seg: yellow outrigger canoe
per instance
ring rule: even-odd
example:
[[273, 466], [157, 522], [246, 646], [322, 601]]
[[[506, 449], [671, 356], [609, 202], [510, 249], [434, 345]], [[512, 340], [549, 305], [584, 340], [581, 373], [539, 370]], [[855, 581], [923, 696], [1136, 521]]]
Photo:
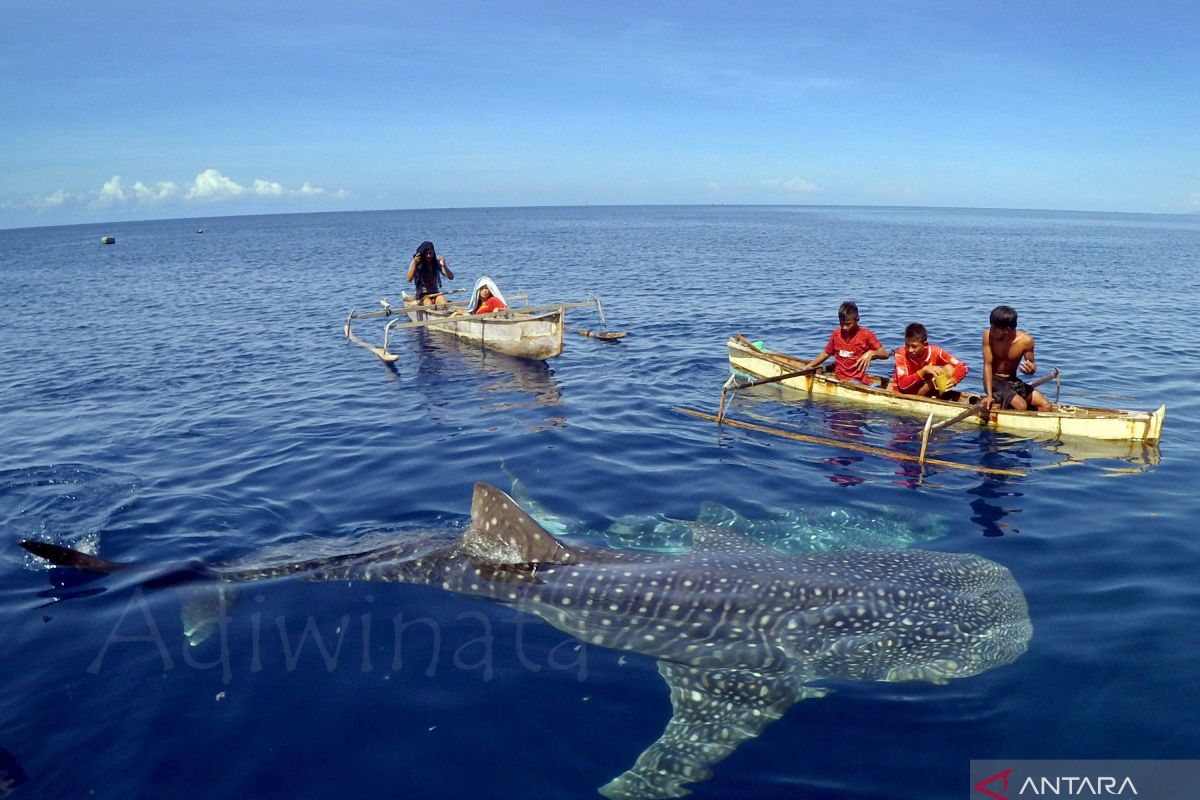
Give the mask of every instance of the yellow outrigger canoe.
[[[963, 424], [974, 424], [1005, 432], [1058, 439], [1063, 437], [1153, 444], [1159, 442], [1166, 410], [1164, 405], [1152, 412], [1078, 406], [1059, 404], [1050, 412], [1024, 411], [993, 408], [986, 417], [976, 414], [963, 420]], [[871, 376], [872, 385], [837, 381], [831, 374], [817, 372], [778, 381], [783, 386], [806, 393], [813, 399], [836, 399], [862, 403], [900, 413], [945, 420], [957, 417], [982, 399], [977, 395], [956, 391], [947, 392], [944, 399], [904, 395], [888, 390], [889, 379]], [[771, 378], [801, 370], [808, 360], [759, 349], [739, 334], [728, 340], [729, 361], [733, 370], [756, 379]]]

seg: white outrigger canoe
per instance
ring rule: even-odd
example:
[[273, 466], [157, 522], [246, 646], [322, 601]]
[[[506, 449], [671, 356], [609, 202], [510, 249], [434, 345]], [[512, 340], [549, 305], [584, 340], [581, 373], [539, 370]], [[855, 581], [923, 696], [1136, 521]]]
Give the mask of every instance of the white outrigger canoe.
[[[352, 309], [343, 329], [348, 340], [369, 350], [386, 363], [393, 363], [400, 357], [388, 349], [391, 333], [396, 330], [423, 328], [451, 335], [496, 352], [523, 359], [544, 361], [562, 353], [565, 316], [568, 309], [595, 306], [603, 319], [603, 310], [598, 297], [584, 302], [506, 308], [496, 312], [478, 315], [466, 313], [467, 303], [451, 303], [444, 307], [419, 306], [414, 298], [405, 293], [403, 305], [397, 308], [384, 301], [382, 310], [359, 313]], [[356, 320], [396, 317], [385, 325], [382, 346], [377, 346], [358, 338], [351, 328]]]
[[[1165, 404], [1153, 412], [1078, 406], [1060, 404], [1048, 412], [1018, 411], [993, 407], [986, 417], [976, 413], [959, 421], [1005, 432], [1059, 439], [1063, 437], [1122, 442], [1158, 443], [1165, 415]], [[982, 399], [977, 395], [954, 391], [946, 393], [945, 399], [929, 398], [892, 392], [888, 387], [889, 379], [870, 375], [872, 385], [840, 381], [821, 371], [779, 380], [783, 386], [806, 393], [813, 399], [836, 399], [862, 403], [896, 412], [943, 420], [958, 418]], [[802, 370], [807, 360], [759, 349], [741, 335], [730, 338], [727, 344], [731, 369], [756, 379], [772, 378]]]

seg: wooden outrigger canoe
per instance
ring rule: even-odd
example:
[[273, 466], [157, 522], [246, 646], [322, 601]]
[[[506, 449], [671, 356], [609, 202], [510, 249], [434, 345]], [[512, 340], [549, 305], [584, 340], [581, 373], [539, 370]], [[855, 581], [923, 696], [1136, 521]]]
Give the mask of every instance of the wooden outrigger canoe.
[[[369, 350], [385, 362], [396, 362], [400, 356], [388, 350], [391, 333], [397, 329], [426, 328], [478, 344], [484, 348], [523, 359], [544, 361], [562, 353], [565, 315], [568, 309], [595, 306], [601, 309], [598, 297], [585, 302], [511, 308], [489, 314], [475, 315], [461, 313], [464, 304], [453, 303], [444, 308], [417, 305], [414, 299], [405, 295], [403, 307], [384, 306], [383, 310], [359, 313], [352, 309], [343, 329], [347, 339]], [[351, 326], [356, 320], [397, 316], [385, 325], [382, 346], [373, 345], [355, 336]]]
[[[1052, 438], [1070, 437], [1097, 440], [1154, 443], [1160, 440], [1166, 405], [1152, 412], [1078, 406], [1059, 404], [1050, 412], [1018, 411], [993, 407], [986, 417], [976, 413], [960, 421], [966, 424], [988, 427], [998, 431]], [[872, 385], [838, 381], [823, 371], [780, 380], [783, 386], [806, 393], [813, 399], [836, 399], [858, 402], [900, 413], [945, 420], [957, 417], [982, 399], [977, 395], [956, 391], [949, 392], [941, 399], [899, 394], [888, 389], [890, 379], [871, 376]], [[735, 336], [727, 341], [731, 369], [756, 379], [771, 378], [801, 370], [808, 360], [757, 349], [745, 337]]]
[[519, 309], [479, 315], [461, 314], [454, 316], [453, 310], [439, 310], [430, 306], [419, 307], [412, 298], [405, 297], [405, 310], [411, 322], [438, 322], [427, 326], [431, 330], [445, 333], [507, 355], [532, 360], [546, 360], [561, 354], [563, 347], [565, 307], [561, 306], [548, 311], [530, 313]]

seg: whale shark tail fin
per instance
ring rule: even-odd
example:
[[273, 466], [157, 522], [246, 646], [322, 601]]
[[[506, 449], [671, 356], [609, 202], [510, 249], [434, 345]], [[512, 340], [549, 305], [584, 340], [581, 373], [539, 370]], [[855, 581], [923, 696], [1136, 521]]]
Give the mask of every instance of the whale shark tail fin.
[[517, 505], [513, 499], [496, 487], [483, 483], [475, 483], [471, 512], [471, 525], [462, 541], [469, 554], [476, 558], [497, 564], [577, 563], [578, 557], [576, 553], [553, 536]]
[[95, 556], [48, 542], [29, 540], [24, 540], [19, 543], [22, 548], [34, 555], [47, 561], [56, 566], [68, 567], [95, 574], [110, 574], [125, 569], [132, 565], [116, 562], [108, 561]]

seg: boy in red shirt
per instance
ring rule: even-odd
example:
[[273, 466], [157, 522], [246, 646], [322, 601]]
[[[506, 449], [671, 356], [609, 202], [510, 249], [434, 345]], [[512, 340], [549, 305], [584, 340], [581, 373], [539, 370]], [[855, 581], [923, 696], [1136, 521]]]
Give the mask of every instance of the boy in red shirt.
[[833, 355], [835, 359], [835, 377], [841, 381], [855, 380], [865, 384], [871, 383], [865, 370], [873, 359], [886, 359], [890, 355], [872, 331], [858, 325], [859, 313], [856, 304], [851, 301], [845, 301], [840, 305], [838, 314], [840, 327], [834, 330], [821, 354], [806, 364], [803, 369], [817, 366]]
[[905, 330], [905, 347], [896, 351], [894, 376], [891, 387], [895, 392], [925, 396], [937, 396], [959, 383], [968, 372], [968, 366], [939, 347], [927, 344], [927, 329], [920, 323], [910, 323]]

